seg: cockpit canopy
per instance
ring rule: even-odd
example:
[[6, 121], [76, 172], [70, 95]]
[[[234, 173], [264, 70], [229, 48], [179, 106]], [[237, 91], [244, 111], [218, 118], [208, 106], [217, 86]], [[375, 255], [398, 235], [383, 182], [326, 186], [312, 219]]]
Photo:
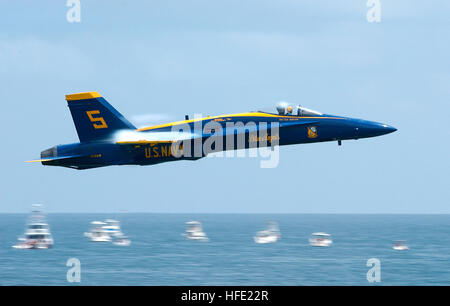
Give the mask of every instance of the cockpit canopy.
[[311, 116], [322, 115], [322, 113], [297, 105], [286, 102], [279, 102], [276, 106], [277, 111], [279, 115], [284, 115], [303, 116]]
[[[279, 115], [283, 115], [302, 116], [318, 116], [322, 115], [322, 113], [294, 104], [286, 102], [279, 102], [276, 106], [277, 113], [275, 113]], [[268, 112], [271, 113], [273, 112]]]

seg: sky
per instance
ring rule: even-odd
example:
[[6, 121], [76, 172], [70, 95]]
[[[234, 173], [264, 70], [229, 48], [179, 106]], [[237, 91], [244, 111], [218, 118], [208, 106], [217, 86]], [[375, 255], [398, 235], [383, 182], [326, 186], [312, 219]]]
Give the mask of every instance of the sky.
[[[81, 22], [68, 23], [66, 1], [0, 1], [0, 74], [1, 130], [0, 213], [28, 212], [34, 202], [44, 204], [47, 212], [81, 212], [262, 213], [450, 213], [450, 102], [450, 1], [431, 1], [381, 0], [381, 21], [370, 23], [365, 16], [369, 10], [365, 0], [253, 0], [131, 1], [81, 0]], [[373, 120], [395, 126], [399, 131], [380, 137], [343, 142], [339, 147], [336, 142], [281, 147], [279, 167], [262, 170], [259, 158], [206, 158], [196, 161], [181, 161], [150, 166], [116, 166], [84, 171], [25, 163], [53, 145], [78, 142], [77, 136], [65, 98], [66, 94], [96, 90], [125, 116], [138, 125], [184, 120], [184, 114], [216, 115], [250, 111], [287, 101], [326, 113]]]

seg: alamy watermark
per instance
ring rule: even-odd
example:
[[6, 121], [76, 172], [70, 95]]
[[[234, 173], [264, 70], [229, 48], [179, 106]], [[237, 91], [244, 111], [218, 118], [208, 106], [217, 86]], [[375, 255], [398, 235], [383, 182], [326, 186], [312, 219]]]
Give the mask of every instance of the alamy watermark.
[[368, 258], [366, 265], [367, 267], [371, 267], [368, 271], [366, 275], [367, 280], [369, 283], [380, 282], [381, 282], [381, 262], [379, 259], [375, 258], [370, 258], [369, 260]]
[[66, 277], [67, 281], [68, 282], [72, 283], [75, 282], [81, 282], [81, 263], [79, 259], [77, 258], [69, 258], [66, 263], [66, 266], [71, 268], [67, 271]]
[[381, 4], [380, 0], [368, 0], [366, 4], [369, 9], [367, 12], [366, 17], [367, 21], [370, 23], [377, 22], [377, 23], [381, 22]]
[[194, 116], [194, 122], [193, 127], [187, 123], [179, 125], [173, 126], [171, 132], [178, 133], [195, 135], [193, 139], [188, 139], [172, 143], [171, 151], [175, 157], [194, 158], [198, 158], [206, 156], [219, 158], [242, 157], [246, 157], [246, 152], [251, 157], [262, 157], [260, 164], [261, 168], [274, 168], [278, 166], [279, 162], [279, 142], [280, 138], [279, 129], [279, 122], [259, 122], [249, 121], [245, 123], [239, 121], [227, 120], [227, 118], [212, 119], [203, 125], [200, 113]]
[[148, 133], [120, 131], [116, 136], [117, 142], [137, 142], [142, 141], [144, 145], [145, 159], [156, 161], [161, 158], [178, 158], [194, 160], [205, 157], [211, 158], [254, 157], [260, 157], [260, 168], [276, 168], [279, 163], [279, 148], [280, 134], [278, 121], [262, 121], [258, 122], [250, 121], [235, 121], [231, 118], [223, 117], [216, 118], [203, 117], [199, 114], [195, 114], [193, 120], [171, 126], [171, 131]]
[[70, 23], [75, 23], [73, 22], [80, 23], [81, 21], [81, 5], [80, 0], [67, 0], [66, 5], [69, 9], [66, 14], [66, 20]]

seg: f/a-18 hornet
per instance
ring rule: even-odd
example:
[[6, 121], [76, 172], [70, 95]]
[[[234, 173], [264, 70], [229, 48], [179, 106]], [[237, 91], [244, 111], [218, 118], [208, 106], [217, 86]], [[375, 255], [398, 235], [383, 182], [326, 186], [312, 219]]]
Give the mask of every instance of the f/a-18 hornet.
[[234, 150], [262, 147], [271, 147], [296, 144], [335, 141], [340, 145], [343, 140], [347, 140], [374, 137], [394, 132], [395, 128], [385, 124], [364, 120], [325, 114], [297, 105], [281, 102], [272, 111], [256, 111], [216, 116], [198, 117], [191, 119], [186, 115], [185, 120], [141, 128], [137, 128], [95, 91], [65, 95], [79, 138], [79, 143], [75, 143], [55, 146], [41, 152], [41, 159], [33, 161], [41, 162], [43, 165], [67, 167], [77, 169], [87, 169], [115, 165], [148, 165], [179, 160], [196, 160], [212, 153]]

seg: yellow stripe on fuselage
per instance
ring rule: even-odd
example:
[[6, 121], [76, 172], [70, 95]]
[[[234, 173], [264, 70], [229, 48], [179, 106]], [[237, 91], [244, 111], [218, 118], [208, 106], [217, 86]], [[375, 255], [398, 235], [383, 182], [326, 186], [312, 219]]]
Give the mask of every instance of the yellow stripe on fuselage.
[[161, 141], [151, 141], [143, 140], [139, 140], [137, 141], [119, 141], [115, 143], [120, 144], [170, 144], [176, 142], [174, 141], [169, 140]]
[[28, 163], [37, 162], [42, 162], [51, 161], [51, 159], [40, 159], [38, 160], [34, 160], [24, 161]]
[[66, 96], [66, 100], [69, 101], [81, 100], [90, 99], [101, 97], [101, 95], [97, 92], [80, 92], [82, 93], [78, 93], [67, 95]]
[[290, 116], [286, 116], [266, 113], [258, 112], [251, 112], [249, 113], [241, 113], [225, 115], [217, 116], [210, 116], [202, 118], [179, 121], [148, 127], [137, 129], [137, 131], [144, 131], [162, 128], [167, 127], [184, 124], [188, 124], [194, 122], [209, 120], [220, 119], [232, 117], [265, 117], [278, 118], [301, 119], [312, 119], [316, 118], [327, 119], [342, 119], [338, 117], [330, 117], [316, 116], [314, 117], [310, 116], [306, 117]]

